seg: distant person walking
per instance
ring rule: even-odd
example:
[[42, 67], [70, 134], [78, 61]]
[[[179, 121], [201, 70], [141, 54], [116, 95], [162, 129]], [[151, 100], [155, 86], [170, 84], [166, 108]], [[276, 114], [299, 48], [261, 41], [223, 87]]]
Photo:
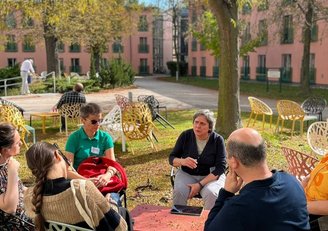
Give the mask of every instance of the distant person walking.
[[28, 59], [24, 61], [23, 61], [21, 65], [20, 72], [20, 74], [22, 78], [22, 85], [21, 94], [23, 95], [30, 94], [28, 82], [28, 76], [30, 72], [33, 76], [35, 73], [33, 66], [33, 61], [32, 59]]
[[[76, 83], [72, 91], [66, 92], [62, 95], [58, 102], [52, 109], [54, 111], [58, 111], [56, 110], [60, 109], [63, 104], [69, 104], [82, 103], [86, 103], [86, 99], [82, 91], [83, 91], [84, 87], [82, 83]], [[61, 117], [61, 123], [62, 129], [65, 129], [65, 117]]]

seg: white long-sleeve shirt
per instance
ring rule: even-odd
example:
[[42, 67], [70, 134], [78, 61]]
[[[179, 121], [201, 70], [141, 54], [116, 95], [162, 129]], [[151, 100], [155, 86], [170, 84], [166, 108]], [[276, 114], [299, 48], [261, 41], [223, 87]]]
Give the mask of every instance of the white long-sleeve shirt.
[[30, 60], [26, 60], [22, 62], [20, 70], [22, 72], [30, 72], [35, 73], [32, 63]]

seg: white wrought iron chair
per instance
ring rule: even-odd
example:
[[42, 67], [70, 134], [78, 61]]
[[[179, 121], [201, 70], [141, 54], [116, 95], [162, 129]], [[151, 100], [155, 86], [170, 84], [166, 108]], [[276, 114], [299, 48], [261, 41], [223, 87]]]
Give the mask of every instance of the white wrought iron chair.
[[307, 141], [313, 152], [320, 155], [324, 155], [328, 153], [328, 120], [326, 121], [321, 121], [312, 123], [309, 128], [307, 132]]
[[106, 131], [110, 134], [114, 141], [121, 137], [122, 141], [122, 151], [125, 152], [126, 150], [126, 145], [125, 138], [122, 127], [122, 115], [120, 107], [117, 105], [115, 105], [111, 111], [105, 116], [101, 125], [102, 130]]
[[[77, 103], [73, 104], [69, 103], [67, 104], [63, 104], [58, 110], [59, 114], [64, 117], [65, 117], [65, 132], [67, 137], [68, 135], [68, 127], [67, 129], [68, 123], [68, 118], [77, 124], [78, 124], [80, 120], [80, 109], [82, 105], [81, 103]], [[60, 128], [60, 132], [62, 132], [61, 129], [61, 125]]]

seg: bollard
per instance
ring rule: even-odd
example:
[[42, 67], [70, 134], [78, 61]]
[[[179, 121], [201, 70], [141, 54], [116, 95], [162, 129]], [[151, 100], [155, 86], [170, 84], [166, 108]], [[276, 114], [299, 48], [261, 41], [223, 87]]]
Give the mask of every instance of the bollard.
[[128, 92], [129, 103], [130, 102], [134, 101], [132, 100], [133, 98], [132, 92]]

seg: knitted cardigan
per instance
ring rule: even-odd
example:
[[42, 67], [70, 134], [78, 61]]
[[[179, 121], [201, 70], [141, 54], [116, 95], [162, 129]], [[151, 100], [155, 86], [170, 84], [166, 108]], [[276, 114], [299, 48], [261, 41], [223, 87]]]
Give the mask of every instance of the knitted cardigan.
[[[96, 230], [104, 230], [127, 231], [127, 225], [125, 221], [114, 208], [114, 206], [111, 207], [109, 203], [91, 181], [86, 181], [86, 199], [88, 208], [92, 211], [92, 220], [94, 221]], [[50, 196], [43, 196], [42, 214], [46, 220], [51, 220], [74, 225], [84, 222], [84, 218], [80, 214], [74, 202], [74, 196], [70, 187], [68, 189], [58, 194]], [[34, 207], [32, 203], [33, 193], [33, 187], [27, 189], [24, 195], [24, 201], [27, 214], [34, 219], [35, 215], [33, 209]], [[74, 183], [77, 198], [80, 202], [84, 210], [86, 208], [80, 191], [79, 184]]]

